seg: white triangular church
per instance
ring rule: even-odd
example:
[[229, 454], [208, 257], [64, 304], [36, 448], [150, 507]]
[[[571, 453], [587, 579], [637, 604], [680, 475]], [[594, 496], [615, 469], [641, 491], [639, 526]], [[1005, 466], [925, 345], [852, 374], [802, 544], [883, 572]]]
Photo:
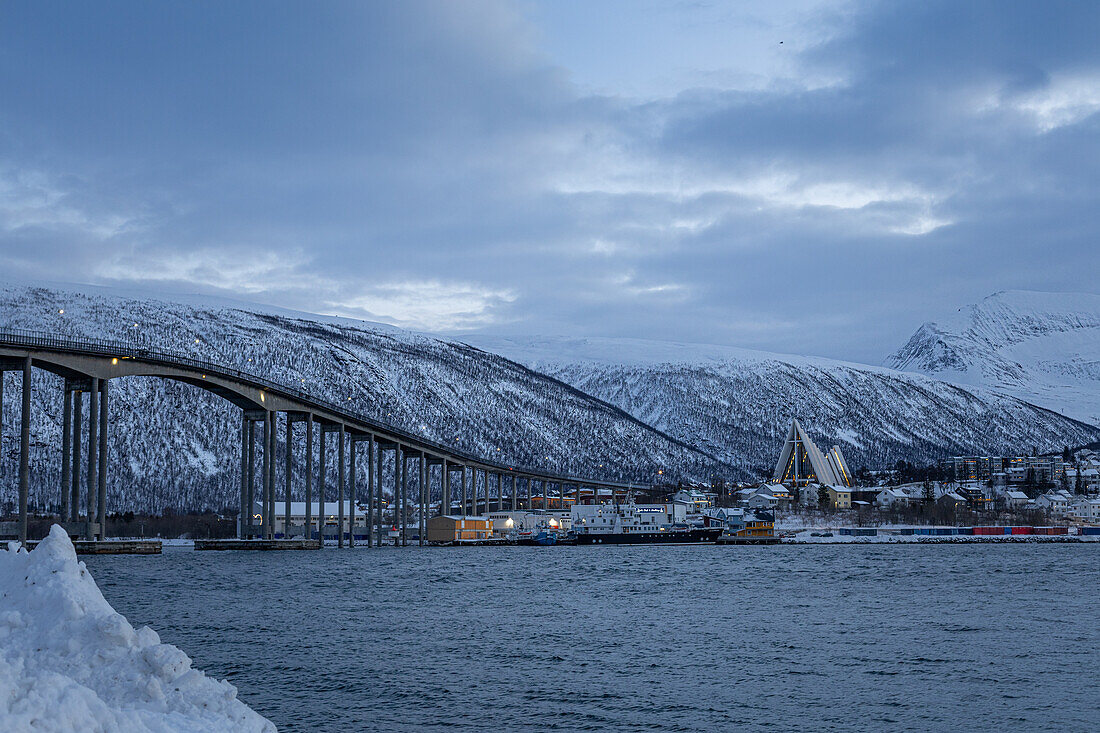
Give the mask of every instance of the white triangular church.
[[823, 454], [805, 432], [798, 421], [794, 419], [773, 475], [773, 483], [781, 483], [789, 485], [803, 485], [814, 483], [851, 487], [853, 483], [850, 472], [839, 447], [834, 445], [827, 453]]

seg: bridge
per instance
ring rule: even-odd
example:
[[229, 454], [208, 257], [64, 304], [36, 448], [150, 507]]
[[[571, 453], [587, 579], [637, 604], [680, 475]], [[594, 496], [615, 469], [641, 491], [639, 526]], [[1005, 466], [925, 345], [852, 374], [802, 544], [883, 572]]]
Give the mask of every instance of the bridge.
[[[109, 409], [109, 380], [137, 376], [176, 380], [216, 394], [241, 409], [239, 539], [272, 539], [279, 502], [276, 496], [276, 421], [279, 413], [285, 414], [284, 536], [311, 537], [315, 444], [317, 449], [317, 527], [321, 543], [325, 534], [324, 495], [331, 468], [326, 466], [326, 440], [331, 436], [336, 439], [337, 545], [344, 547], [344, 526], [349, 527], [347, 546], [354, 546], [357, 496], [357, 446], [366, 446], [367, 546], [381, 545], [385, 536], [382, 463], [387, 452], [393, 452], [395, 517], [401, 546], [408, 546], [409, 478], [415, 479], [414, 494], [419, 520], [419, 544], [424, 545], [433, 470], [440, 471], [441, 498], [439, 513], [451, 513], [453, 490], [464, 515], [477, 515], [477, 473], [484, 475], [484, 510], [505, 511], [505, 485], [510, 483], [509, 508], [530, 508], [538, 486], [545, 505], [552, 488], [564, 504], [566, 487], [573, 487], [575, 501], [579, 502], [582, 488], [615, 499], [634, 487], [629, 484], [568, 475], [500, 463], [417, 436], [376, 416], [355, 413], [343, 405], [318, 398], [297, 387], [234, 368], [139, 344], [95, 339], [78, 339], [42, 333], [0, 329], [0, 372], [15, 371], [23, 374], [18, 479], [18, 537], [26, 544], [30, 477], [30, 436], [33, 368], [44, 370], [63, 378], [62, 452], [59, 491], [60, 521], [80, 527], [87, 540], [104, 540], [107, 512]], [[292, 526], [291, 506], [294, 428], [301, 422], [305, 427], [304, 477], [305, 516], [303, 525]], [[88, 446], [81, 446], [86, 401]], [[0, 378], [0, 427], [2, 422], [3, 382]], [[346, 502], [351, 516], [343, 516]], [[489, 495], [495, 482], [495, 498]]]

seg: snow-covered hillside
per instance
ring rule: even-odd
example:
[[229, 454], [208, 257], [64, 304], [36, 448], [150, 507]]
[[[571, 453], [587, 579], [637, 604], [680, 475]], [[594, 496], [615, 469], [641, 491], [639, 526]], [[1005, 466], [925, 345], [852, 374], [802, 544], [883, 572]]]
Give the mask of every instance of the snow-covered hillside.
[[797, 417], [821, 445], [839, 444], [853, 466], [883, 467], [899, 460], [926, 461], [955, 453], [982, 453], [1023, 450], [1035, 446], [1050, 449], [1089, 442], [1100, 430], [986, 389], [969, 390], [921, 375], [821, 358], [782, 355], [727, 347], [624, 339], [560, 338], [538, 339], [474, 336], [467, 341], [513, 358], [613, 404], [665, 432], [695, 442], [721, 458], [748, 469], [772, 467], [793, 415]]
[[[255, 312], [219, 304], [211, 307], [55, 289], [11, 287], [0, 289], [0, 326], [121, 340], [141, 337], [147, 343], [269, 376], [421, 434], [503, 462], [612, 479], [649, 480], [663, 467], [672, 475], [699, 478], [713, 474], [715, 459], [690, 449], [611, 406], [520, 365], [465, 345], [384, 326], [277, 311]], [[192, 386], [149, 378], [129, 378], [111, 381], [110, 510], [235, 506], [237, 500], [240, 412], [222, 400]], [[57, 502], [60, 458], [61, 379], [35, 370], [31, 504]], [[16, 471], [19, 403], [17, 374], [8, 373], [4, 395], [2, 473], [9, 477]], [[15, 482], [3, 481], [1, 501], [12, 502]]]
[[949, 318], [923, 324], [905, 346], [887, 360], [890, 367], [927, 374], [962, 384], [989, 387], [1093, 424], [1100, 424], [1100, 296], [1089, 294], [1005, 291], [989, 296], [977, 304], [961, 308]]

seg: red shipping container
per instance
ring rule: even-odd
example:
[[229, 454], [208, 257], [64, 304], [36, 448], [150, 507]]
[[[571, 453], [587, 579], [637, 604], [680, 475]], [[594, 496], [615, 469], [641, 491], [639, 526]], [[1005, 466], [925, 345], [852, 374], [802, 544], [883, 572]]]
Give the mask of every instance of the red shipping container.
[[1026, 526], [1015, 526], [1011, 528], [1011, 534], [1016, 535], [1027, 535], [1032, 533], [1032, 527]]
[[1050, 533], [1053, 535], [1068, 535], [1068, 527], [1052, 527]]

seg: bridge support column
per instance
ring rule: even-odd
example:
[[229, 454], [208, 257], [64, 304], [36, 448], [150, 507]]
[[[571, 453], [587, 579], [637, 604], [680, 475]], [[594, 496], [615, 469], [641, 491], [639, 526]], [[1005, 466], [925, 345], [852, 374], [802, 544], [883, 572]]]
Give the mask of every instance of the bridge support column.
[[108, 380], [101, 380], [100, 385], [101, 392], [99, 422], [98, 490], [97, 503], [97, 520], [99, 527], [99, 540], [105, 540], [107, 511], [106, 512], [108, 446]]
[[467, 488], [469, 473], [469, 467], [464, 465], [462, 468], [462, 489], [461, 493], [462, 505], [462, 516], [468, 516], [468, 505]]
[[305, 457], [305, 479], [304, 524], [304, 537], [308, 540], [312, 538], [312, 481], [313, 459], [313, 413], [307, 413], [306, 418]]
[[367, 525], [367, 544], [368, 548], [373, 547], [375, 534], [376, 520], [375, 486], [374, 477], [375, 453], [375, 442], [373, 434], [369, 436], [367, 444], [368, 449], [367, 458], [367, 502], [368, 506]]
[[441, 474], [442, 496], [440, 510], [440, 516], [448, 515], [451, 511], [450, 480], [450, 469], [447, 459], [443, 459], [441, 467], [442, 476]]
[[407, 547], [407, 521], [408, 515], [407, 506], [407, 453], [399, 448], [399, 454], [401, 466], [400, 471], [400, 506], [401, 512], [400, 535], [400, 543], [402, 547]]
[[348, 487], [349, 509], [349, 518], [348, 522], [349, 530], [349, 548], [353, 548], [355, 544], [354, 532], [356, 512], [356, 483], [357, 479], [356, 458], [356, 440], [354, 435], [349, 435]]
[[383, 474], [384, 450], [381, 444], [376, 443], [376, 447], [377, 453], [376, 458], [375, 495], [376, 505], [376, 539], [378, 547], [382, 547], [384, 543], [384, 519], [383, 482], [382, 478]]
[[70, 521], [75, 523], [79, 520], [80, 510], [79, 496], [82, 461], [81, 443], [83, 418], [82, 414], [83, 394], [81, 390], [73, 390], [73, 416], [71, 428], [72, 434], [72, 461], [70, 495], [70, 509], [69, 513]]
[[345, 472], [345, 426], [341, 423], [338, 430], [338, 448], [337, 452], [338, 468], [337, 475], [338, 479], [337, 496], [337, 500], [338, 548], [343, 548], [344, 544], [344, 529], [345, 515], [344, 506], [345, 484], [346, 477]]
[[240, 483], [238, 539], [245, 539], [247, 535], [246, 529], [251, 513], [247, 505], [248, 497], [248, 481], [249, 477], [248, 466], [248, 449], [249, 421], [246, 413], [242, 409], [241, 426]]
[[324, 505], [326, 484], [327, 480], [326, 473], [326, 439], [327, 433], [324, 425], [320, 425], [319, 442], [319, 467], [318, 490], [318, 522], [319, 528], [320, 546], [324, 547], [324, 531], [326, 519], [325, 507]]
[[[247, 485], [247, 523], [249, 527], [254, 526], [255, 504], [255, 422], [251, 417], [246, 417], [247, 423], [248, 437], [247, 470], [248, 474]], [[254, 532], [250, 530], [247, 534], [248, 538], [254, 538]]]
[[99, 378], [92, 378], [89, 394], [88, 435], [88, 453], [86, 487], [86, 511], [85, 540], [93, 540], [92, 527], [95, 518], [94, 505], [98, 477], [97, 464], [98, 440]]
[[497, 473], [496, 477], [497, 479], [497, 508], [498, 512], [502, 512], [504, 510], [503, 487], [503, 474]]
[[263, 470], [264, 475], [263, 494], [263, 513], [264, 537], [269, 540], [274, 538], [273, 521], [274, 516], [273, 503], [274, 464], [275, 460], [274, 452], [275, 412], [267, 409], [265, 417], [264, 428]]
[[31, 408], [31, 380], [32, 358], [28, 355], [24, 361], [22, 373], [22, 395], [19, 472], [18, 481], [19, 523], [19, 540], [25, 548], [27, 540], [28, 524], [29, 467]]
[[[71, 434], [72, 412], [72, 393], [67, 384], [63, 388], [62, 442], [59, 516], [62, 523], [68, 522], [68, 511], [70, 504], [69, 494], [71, 482]], [[0, 394], [0, 401], [2, 401], [2, 394]]]
[[419, 474], [420, 480], [419, 503], [418, 543], [421, 547], [425, 545], [426, 522], [426, 515], [428, 503], [427, 492], [428, 492], [427, 473], [427, 454], [421, 451], [419, 462]]
[[291, 504], [293, 455], [292, 451], [293, 441], [293, 420], [291, 415], [288, 411], [286, 420], [285, 475], [284, 525], [284, 538], [290, 539], [290, 531], [292, 516], [292, 509]]

